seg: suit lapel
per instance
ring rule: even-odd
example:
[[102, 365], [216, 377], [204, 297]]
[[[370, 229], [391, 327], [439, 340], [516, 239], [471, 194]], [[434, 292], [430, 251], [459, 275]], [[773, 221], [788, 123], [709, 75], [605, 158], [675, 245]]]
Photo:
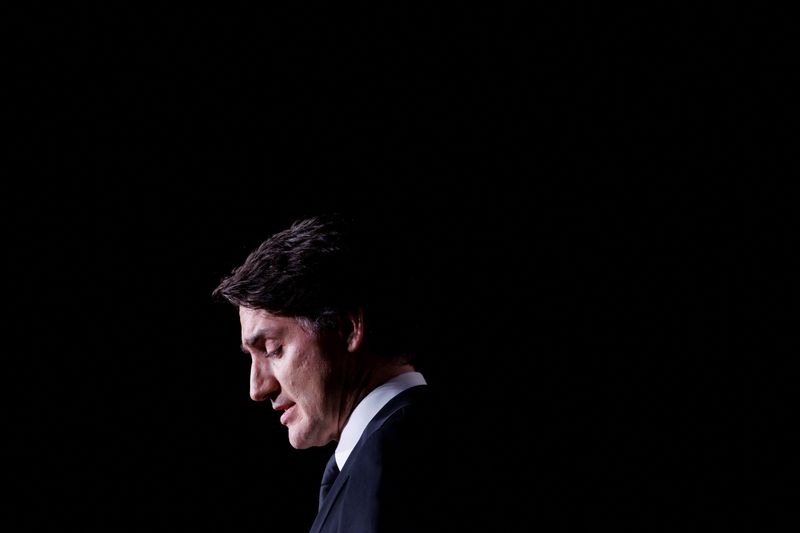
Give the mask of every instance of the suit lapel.
[[319, 533], [341, 490], [345, 485], [350, 476], [350, 472], [354, 465], [358, 463], [358, 455], [364, 443], [370, 436], [381, 428], [387, 419], [400, 409], [409, 405], [420, 392], [425, 389], [426, 385], [418, 385], [405, 390], [390, 400], [375, 416], [366, 427], [362, 435], [350, 455], [344, 467], [335, 480], [327, 496], [312, 525], [310, 533]]

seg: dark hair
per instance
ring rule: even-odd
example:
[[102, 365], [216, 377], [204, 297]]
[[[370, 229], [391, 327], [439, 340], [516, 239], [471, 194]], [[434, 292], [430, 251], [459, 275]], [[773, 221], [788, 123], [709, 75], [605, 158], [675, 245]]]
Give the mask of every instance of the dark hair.
[[245, 262], [224, 279], [213, 292], [214, 296], [223, 298], [237, 306], [265, 310], [272, 314], [306, 319], [316, 332], [338, 329], [345, 313], [362, 310], [365, 322], [365, 341], [376, 354], [388, 357], [401, 357], [409, 362], [412, 358], [406, 341], [410, 332], [404, 330], [410, 319], [403, 303], [408, 292], [402, 275], [403, 267], [391, 258], [399, 255], [386, 253], [395, 243], [390, 234], [357, 222], [352, 218], [333, 214], [314, 217], [294, 222], [288, 229], [278, 232], [262, 243], [246, 258]]

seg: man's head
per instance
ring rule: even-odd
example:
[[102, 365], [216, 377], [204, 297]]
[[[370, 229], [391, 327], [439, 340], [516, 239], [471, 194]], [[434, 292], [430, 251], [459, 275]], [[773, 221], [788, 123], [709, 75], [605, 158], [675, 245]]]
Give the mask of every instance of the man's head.
[[323, 445], [337, 438], [353, 407], [370, 389], [395, 373], [412, 368], [405, 352], [392, 347], [388, 340], [393, 334], [394, 302], [386, 281], [392, 279], [386, 261], [381, 259], [367, 238], [370, 234], [346, 219], [329, 216], [303, 220], [263, 242], [213, 291], [239, 308], [243, 350], [251, 356], [251, 397], [256, 401], [271, 399], [274, 408], [284, 411], [280, 421], [289, 428], [290, 443], [297, 448]]
[[254, 401], [271, 400], [274, 409], [283, 411], [280, 422], [288, 427], [290, 443], [296, 448], [320, 446], [338, 438], [356, 399], [349, 396], [357, 384], [353, 382], [353, 377], [358, 374], [357, 351], [361, 349], [362, 331], [356, 317], [349, 334], [345, 338], [326, 329], [316, 333], [309, 320], [274, 315], [266, 311], [239, 307], [242, 337], [242, 349], [251, 356], [250, 394]]

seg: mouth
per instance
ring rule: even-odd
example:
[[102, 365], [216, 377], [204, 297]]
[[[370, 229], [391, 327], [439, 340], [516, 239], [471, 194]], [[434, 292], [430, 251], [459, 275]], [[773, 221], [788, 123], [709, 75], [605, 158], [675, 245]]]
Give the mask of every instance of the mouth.
[[282, 410], [284, 411], [280, 418], [280, 423], [283, 425], [288, 425], [288, 421], [294, 411], [296, 404], [286, 404], [288, 405], [278, 407], [277, 410]]

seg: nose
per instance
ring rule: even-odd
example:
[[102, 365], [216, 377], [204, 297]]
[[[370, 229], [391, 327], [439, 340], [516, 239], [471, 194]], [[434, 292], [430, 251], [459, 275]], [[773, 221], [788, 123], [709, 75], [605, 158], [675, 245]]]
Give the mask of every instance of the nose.
[[250, 396], [253, 401], [263, 401], [267, 399], [279, 390], [279, 384], [267, 361], [252, 360], [251, 364], [250, 383]]

